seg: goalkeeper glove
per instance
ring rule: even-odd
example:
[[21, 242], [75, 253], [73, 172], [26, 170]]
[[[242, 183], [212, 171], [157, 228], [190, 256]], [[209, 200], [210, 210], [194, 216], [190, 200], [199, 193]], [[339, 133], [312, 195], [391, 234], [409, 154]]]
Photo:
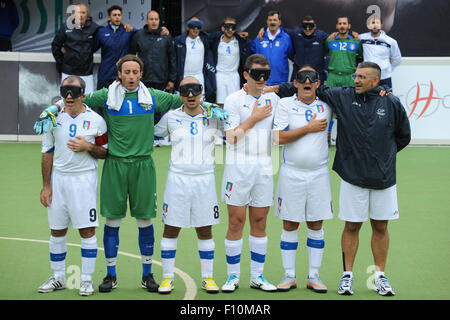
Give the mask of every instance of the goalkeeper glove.
[[206, 111], [207, 115], [206, 118], [209, 119], [213, 117], [213, 116], [219, 120], [226, 120], [228, 117], [228, 112], [216, 104], [207, 102], [202, 102], [202, 106]]
[[51, 106], [49, 107], [48, 107], [40, 114], [39, 119], [35, 122], [34, 127], [34, 131], [38, 134], [46, 133], [49, 131], [50, 127], [54, 129], [57, 127], [56, 116], [58, 112], [58, 107], [56, 106]]

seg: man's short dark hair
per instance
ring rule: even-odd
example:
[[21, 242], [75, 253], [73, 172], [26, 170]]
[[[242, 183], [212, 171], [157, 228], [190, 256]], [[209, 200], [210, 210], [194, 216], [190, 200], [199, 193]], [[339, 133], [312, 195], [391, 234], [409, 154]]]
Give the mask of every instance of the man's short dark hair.
[[348, 22], [349, 25], [350, 23], [350, 18], [346, 15], [342, 15], [338, 16], [336, 21], [337, 23], [339, 19], [342, 18], [346, 18]]
[[270, 65], [270, 63], [268, 59], [263, 55], [259, 54], [251, 54], [247, 59], [245, 63], [244, 69], [247, 70], [251, 69], [252, 65], [255, 64], [266, 65]]
[[278, 19], [281, 20], [281, 15], [279, 11], [275, 10], [272, 10], [268, 12], [267, 17], [270, 17], [275, 15], [276, 14], [278, 15]]
[[358, 69], [363, 68], [370, 68], [376, 70], [378, 77], [382, 76], [381, 75], [381, 69], [378, 64], [369, 61], [365, 61], [360, 63], [357, 66]]
[[108, 11], [108, 16], [110, 16], [112, 11], [116, 10], [120, 10], [121, 13], [122, 11], [122, 7], [121, 7], [117, 5], [115, 5], [111, 6], [109, 9], [108, 7], [107, 13]]
[[86, 84], [84, 80], [80, 77], [76, 75], [70, 75], [63, 80], [61, 85], [63, 85], [68, 84], [66, 85], [72, 84], [77, 81], [80, 85], [81, 88], [83, 88], [83, 91], [86, 87]]
[[301, 20], [301, 22], [306, 21], [315, 21], [315, 20], [311, 15], [308, 15], [304, 16]]

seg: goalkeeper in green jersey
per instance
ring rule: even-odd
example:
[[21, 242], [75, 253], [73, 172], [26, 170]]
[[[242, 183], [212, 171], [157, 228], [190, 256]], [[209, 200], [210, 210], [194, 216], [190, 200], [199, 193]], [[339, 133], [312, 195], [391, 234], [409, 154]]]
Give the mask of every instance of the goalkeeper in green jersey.
[[[103, 113], [108, 129], [108, 140], [109, 154], [105, 161], [103, 168], [100, 192], [100, 206], [101, 214], [106, 218], [104, 230], [104, 244], [107, 270], [107, 274], [98, 288], [100, 292], [109, 292], [117, 286], [116, 262], [119, 243], [119, 229], [121, 221], [126, 215], [128, 200], [132, 218], [136, 218], [139, 231], [138, 240], [142, 258], [143, 271], [142, 276], [142, 287], [151, 292], [157, 292], [159, 286], [154, 279], [151, 271], [154, 241], [154, 231], [151, 219], [155, 217], [157, 208], [156, 195], [156, 179], [154, 163], [152, 157], [154, 137], [154, 113], [178, 108], [184, 103], [178, 95], [150, 88], [146, 88], [140, 80], [143, 73], [143, 63], [139, 58], [133, 55], [126, 55], [117, 62], [118, 76], [117, 80], [107, 88], [96, 91], [86, 96], [82, 102], [91, 107], [105, 108]], [[58, 111], [54, 105], [44, 111], [34, 126], [37, 133], [45, 132], [49, 125], [53, 114]], [[222, 120], [226, 117], [226, 112], [215, 105], [209, 104], [209, 115]]]

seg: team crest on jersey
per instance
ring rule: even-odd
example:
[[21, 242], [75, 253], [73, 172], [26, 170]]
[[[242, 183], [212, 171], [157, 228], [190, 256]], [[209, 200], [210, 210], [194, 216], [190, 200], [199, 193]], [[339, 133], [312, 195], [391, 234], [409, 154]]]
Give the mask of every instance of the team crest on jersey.
[[266, 106], [272, 106], [271, 101], [270, 99], [266, 99], [265, 102]]
[[167, 213], [168, 209], [168, 204], [167, 203], [163, 203], [163, 209], [162, 207], [163, 212]]
[[89, 130], [90, 128], [90, 121], [85, 120], [83, 123], [83, 126], [82, 124], [83, 129]]
[[233, 183], [229, 182], [227, 182], [226, 187], [227, 192], [228, 191], [232, 191], [232, 189]]
[[324, 108], [324, 106], [322, 105], [317, 105], [317, 109], [318, 113], [321, 113], [325, 111]]
[[209, 126], [210, 124], [209, 119], [205, 118], [203, 118], [203, 126]]
[[282, 205], [282, 198], [280, 197], [278, 197], [278, 204], [280, 208]]

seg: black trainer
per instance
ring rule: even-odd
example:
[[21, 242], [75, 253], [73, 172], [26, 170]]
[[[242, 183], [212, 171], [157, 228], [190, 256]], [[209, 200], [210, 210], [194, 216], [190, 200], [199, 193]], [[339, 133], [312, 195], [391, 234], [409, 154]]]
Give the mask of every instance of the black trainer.
[[109, 274], [107, 274], [107, 275], [103, 280], [103, 281], [99, 286], [99, 292], [109, 292], [117, 287], [117, 281], [116, 276], [113, 276]]
[[144, 276], [143, 275], [141, 285], [142, 283], [142, 288], [147, 289], [147, 291], [152, 292], [158, 292], [159, 284], [157, 284], [153, 277], [153, 274], [151, 273], [146, 276]]

